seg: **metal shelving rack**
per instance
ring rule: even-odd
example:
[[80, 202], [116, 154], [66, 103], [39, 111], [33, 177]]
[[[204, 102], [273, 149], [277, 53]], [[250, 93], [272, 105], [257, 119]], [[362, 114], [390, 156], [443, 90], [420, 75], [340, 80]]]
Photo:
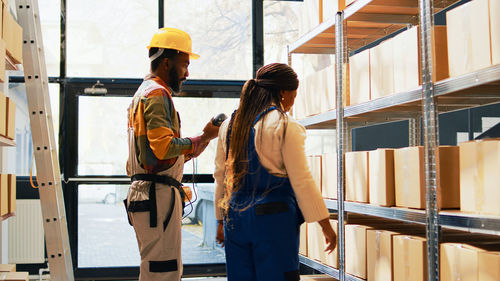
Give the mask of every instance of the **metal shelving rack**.
[[[439, 177], [436, 168], [439, 164], [437, 149], [439, 144], [438, 127], [438, 114], [472, 107], [500, 102], [500, 64], [471, 73], [436, 82], [432, 81], [432, 52], [433, 40], [431, 31], [434, 25], [434, 14], [458, 2], [458, 0], [357, 0], [333, 18], [324, 22], [288, 46], [290, 63], [292, 53], [325, 54], [336, 54], [336, 109], [300, 120], [301, 124], [310, 129], [337, 129], [337, 184], [338, 200], [324, 199], [329, 210], [338, 212], [339, 229], [338, 238], [339, 269], [335, 269], [300, 255], [301, 263], [340, 280], [361, 280], [344, 272], [345, 247], [344, 221], [347, 213], [360, 214], [418, 224], [426, 226], [426, 231], [428, 250], [428, 280], [439, 280], [439, 245], [442, 227], [478, 233], [500, 235], [500, 217], [465, 214], [455, 211], [439, 211], [437, 203], [437, 190], [439, 186]], [[344, 202], [344, 159], [348, 146], [351, 128], [399, 120], [409, 120], [409, 144], [413, 146], [420, 143], [420, 128], [424, 129], [424, 155], [426, 198], [426, 210], [420, 210], [392, 207], [383, 207], [362, 203]], [[342, 98], [344, 91], [348, 90], [346, 75], [350, 51], [358, 49], [407, 27], [420, 23], [420, 54], [422, 70], [422, 85], [416, 89], [370, 101], [362, 104], [344, 107]]]

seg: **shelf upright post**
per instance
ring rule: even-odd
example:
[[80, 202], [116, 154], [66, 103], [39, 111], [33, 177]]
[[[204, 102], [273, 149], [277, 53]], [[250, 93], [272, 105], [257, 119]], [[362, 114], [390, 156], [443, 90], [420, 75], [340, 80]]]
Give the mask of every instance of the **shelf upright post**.
[[409, 119], [409, 146], [417, 146], [421, 145], [421, 119], [420, 115], [415, 116]]
[[344, 220], [345, 213], [344, 212], [344, 169], [345, 147], [345, 134], [344, 111], [343, 100], [346, 83], [345, 74], [347, 69], [346, 58], [346, 48], [344, 38], [343, 12], [337, 12], [336, 16], [335, 31], [336, 72], [336, 125], [337, 165], [337, 190], [338, 198], [337, 202], [338, 206], [338, 250], [339, 260], [338, 264], [339, 268], [339, 281], [345, 281], [345, 243]]
[[48, 87], [48, 79], [44, 53], [38, 5], [38, 0], [17, 0], [17, 12], [19, 23], [23, 29], [23, 65], [32, 138], [36, 163], [38, 188], [44, 225], [45, 241], [51, 280], [58, 281], [74, 281], [72, 259], [64, 203], [59, 164], [57, 154], [50, 102]]
[[419, 0], [421, 33], [420, 34], [421, 43], [420, 51], [422, 66], [422, 79], [423, 83], [422, 87], [424, 138], [424, 162], [426, 194], [426, 228], [427, 246], [428, 276], [429, 281], [439, 281], [439, 254], [440, 231], [438, 198], [440, 186], [439, 173], [439, 155], [438, 150], [439, 146], [438, 113], [437, 100], [434, 95], [433, 72], [433, 57], [432, 48], [434, 40], [433, 28], [434, 26], [433, 0]]

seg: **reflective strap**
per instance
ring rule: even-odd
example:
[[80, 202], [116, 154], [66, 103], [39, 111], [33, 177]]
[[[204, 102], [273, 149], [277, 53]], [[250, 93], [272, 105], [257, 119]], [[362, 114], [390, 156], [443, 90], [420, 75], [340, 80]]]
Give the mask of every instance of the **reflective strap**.
[[175, 258], [174, 260], [160, 261], [149, 261], [149, 271], [152, 272], [169, 272], [176, 271], [178, 270], [177, 261]]

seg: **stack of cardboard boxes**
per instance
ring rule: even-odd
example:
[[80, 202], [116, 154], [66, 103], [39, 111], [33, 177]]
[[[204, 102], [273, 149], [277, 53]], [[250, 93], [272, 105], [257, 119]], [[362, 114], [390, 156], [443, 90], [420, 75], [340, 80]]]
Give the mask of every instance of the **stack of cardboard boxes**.
[[28, 272], [16, 272], [16, 265], [14, 264], [0, 264], [0, 280], [11, 281], [29, 281], [29, 276]]
[[[6, 78], [6, 60], [13, 64], [22, 64], [22, 28], [16, 21], [10, 12], [8, 5], [8, 1], [0, 0], [0, 36], [1, 34], [0, 43], [0, 58], [3, 58], [4, 63], [0, 63], [0, 82], [4, 82]], [[8, 98], [0, 91], [0, 135], [14, 140], [15, 132], [15, 104], [12, 99]]]
[[5, 216], [5, 215], [14, 213], [16, 209], [16, 176], [11, 174], [0, 174], [0, 216]]
[[[345, 154], [345, 200], [381, 206], [420, 209], [426, 208], [423, 146], [350, 152]], [[345, 264], [347, 273], [368, 280], [427, 280], [427, 243], [423, 229], [416, 230], [407, 226], [373, 223], [376, 219], [372, 217], [373, 221], [345, 223]], [[432, 47], [433, 65], [432, 78], [434, 82], [480, 70], [500, 63], [500, 0], [473, 0], [447, 12], [447, 26], [434, 26], [432, 33], [435, 42]], [[459, 209], [463, 212], [500, 216], [500, 172], [500, 139], [465, 142], [457, 146], [439, 146], [438, 151], [439, 174], [438, 203], [440, 209]], [[419, 26], [414, 26], [370, 49], [365, 50], [350, 57], [347, 76], [350, 82], [348, 95], [344, 97], [344, 106], [360, 104], [376, 99], [417, 89], [421, 83], [420, 33]], [[441, 243], [441, 280], [500, 280], [500, 249], [495, 242], [464, 244], [472, 234], [463, 233], [456, 241]], [[311, 69], [302, 79], [294, 114], [299, 119], [335, 108], [334, 84], [325, 86], [329, 79], [334, 80], [334, 71], [323, 78], [317, 78], [319, 72]], [[303, 224], [301, 232], [301, 254], [333, 267], [338, 267], [338, 255], [328, 256], [322, 251], [325, 247], [320, 227], [316, 224]], [[311, 162], [311, 169], [325, 198], [337, 199], [337, 171], [336, 154], [325, 154]], [[313, 4], [309, 18], [315, 14], [317, 18], [302, 29], [301, 35], [311, 30], [323, 21], [331, 20], [333, 9], [342, 10], [353, 1], [305, 0], [304, 5]], [[332, 224], [337, 227], [337, 220], [332, 220]]]
[[[434, 26], [433, 33], [434, 43], [432, 47], [433, 65], [433, 82], [479, 70], [493, 65], [500, 64], [500, 2], [495, 0], [475, 0], [447, 12], [447, 26]], [[415, 26], [376, 46], [351, 56], [349, 60], [348, 70], [349, 89], [344, 98], [344, 106], [355, 105], [395, 94], [417, 89], [422, 82], [420, 50], [419, 26]], [[335, 108], [335, 76], [334, 65], [326, 71], [303, 72], [299, 71], [299, 77], [303, 84], [299, 90], [298, 113], [294, 116], [298, 119], [328, 111]], [[311, 11], [301, 16], [301, 35], [309, 31], [333, 15], [335, 9], [341, 10], [354, 1], [344, 1], [310, 0], [304, 2], [305, 11]], [[310, 60], [311, 55], [304, 55], [305, 60]]]

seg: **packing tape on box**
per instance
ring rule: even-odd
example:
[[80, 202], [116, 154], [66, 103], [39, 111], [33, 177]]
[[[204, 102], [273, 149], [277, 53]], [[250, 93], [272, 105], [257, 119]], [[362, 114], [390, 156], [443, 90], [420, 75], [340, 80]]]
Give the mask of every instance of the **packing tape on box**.
[[410, 194], [409, 185], [409, 177], [410, 173], [409, 164], [409, 153], [408, 149], [405, 149], [404, 152], [403, 173], [404, 177], [403, 186], [403, 191], [404, 195], [403, 206], [408, 207], [409, 203]]
[[380, 241], [381, 231], [377, 230], [375, 231], [376, 235], [376, 240], [375, 244], [376, 248], [376, 257], [378, 261], [380, 258]]
[[405, 276], [405, 279], [403, 280], [410, 280], [410, 271], [409, 248], [409, 243], [411, 239], [411, 237], [407, 236], [405, 236], [403, 241], [404, 257]]
[[474, 176], [475, 180], [473, 181], [477, 183], [476, 189], [477, 193], [475, 197], [475, 206], [476, 212], [482, 213], [484, 202], [484, 195], [485, 197], [484, 190], [484, 158], [485, 158], [483, 146], [484, 142], [480, 141], [476, 143], [478, 150], [476, 154], [477, 155], [476, 159], [477, 165], [476, 169], [474, 169]]
[[454, 244], [452, 253], [453, 257], [453, 261], [455, 265], [453, 268], [452, 275], [452, 280], [462, 280], [459, 268], [460, 268], [460, 249], [464, 248], [463, 247], [463, 245], [459, 244], [457, 245], [455, 245]]

